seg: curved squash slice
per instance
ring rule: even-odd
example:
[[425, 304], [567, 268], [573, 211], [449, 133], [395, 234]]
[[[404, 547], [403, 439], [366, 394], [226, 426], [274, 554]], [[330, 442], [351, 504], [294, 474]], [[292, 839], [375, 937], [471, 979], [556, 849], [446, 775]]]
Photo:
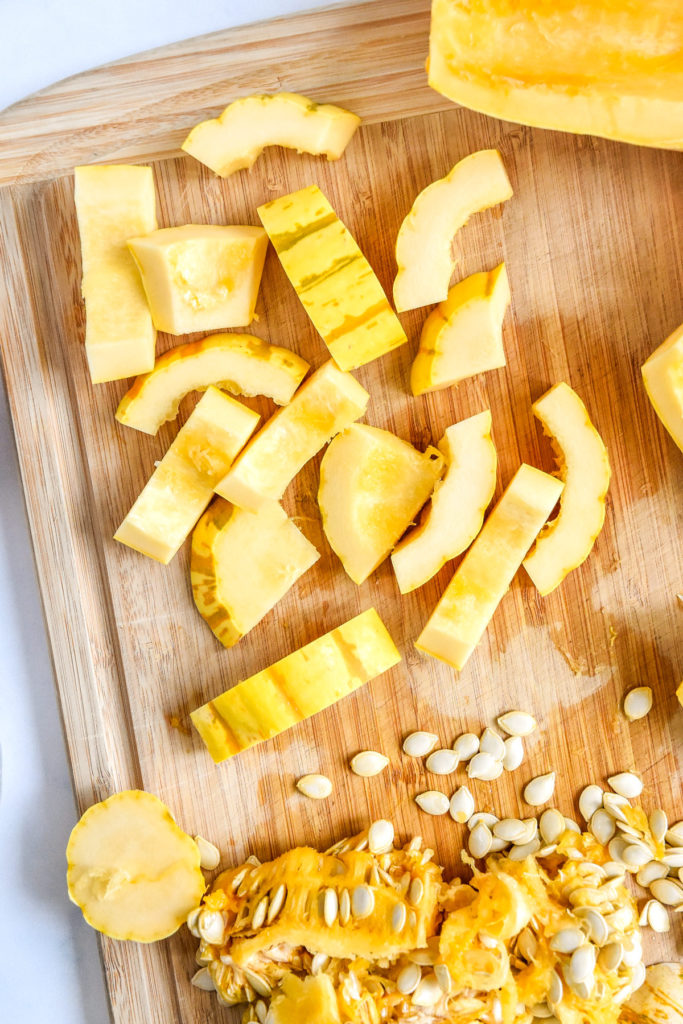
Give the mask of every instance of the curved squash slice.
[[448, 297], [427, 317], [421, 333], [419, 348], [411, 370], [411, 388], [415, 396], [454, 385], [466, 378], [486, 371], [504, 366], [506, 361], [502, 338], [502, 325], [505, 313], [510, 301], [510, 290], [504, 262], [493, 271], [474, 274], [453, 286], [448, 293]]
[[67, 882], [70, 899], [80, 907], [87, 923], [109, 937], [146, 943], [162, 939], [174, 933], [199, 904], [206, 887], [200, 867], [200, 853], [196, 842], [178, 827], [168, 809], [157, 797], [142, 791], [133, 790], [118, 793], [88, 809], [72, 831], [67, 847]]
[[619, 1024], [644, 1024], [648, 1022], [659, 1024], [679, 1024], [683, 1018], [683, 967], [681, 963], [664, 963], [650, 964], [646, 969], [644, 984], [632, 994], [626, 1002], [619, 1018]]
[[355, 583], [361, 584], [389, 554], [430, 496], [443, 470], [444, 460], [440, 452], [430, 447], [423, 453], [388, 431], [365, 425], [355, 424], [332, 441], [321, 463], [318, 500], [327, 539], [341, 561], [346, 572]]
[[545, 596], [558, 586], [567, 574], [582, 563], [588, 556], [603, 525], [605, 514], [605, 501], [611, 474], [607, 452], [604, 443], [592, 423], [581, 399], [566, 383], [558, 383], [532, 405], [533, 411], [552, 440], [559, 466], [558, 474], [564, 483], [558, 516], [542, 530], [531, 553], [524, 561], [524, 566], [540, 593]]
[[320, 554], [295, 526], [277, 502], [267, 502], [254, 514], [240, 509], [219, 498], [212, 503], [195, 528], [192, 539], [191, 578], [194, 600], [200, 613], [221, 643], [227, 647], [234, 645], [265, 616], [286, 593], [301, 575], [319, 559]]
[[273, 998], [269, 1010], [272, 1024], [342, 1024], [336, 991], [332, 979], [324, 974], [311, 975], [301, 978], [292, 973], [285, 976], [277, 993]]
[[290, 350], [269, 344], [251, 335], [222, 333], [173, 348], [158, 358], [152, 371], [138, 377], [117, 408], [116, 417], [120, 422], [148, 434], [156, 434], [163, 423], [176, 417], [182, 397], [194, 390], [205, 390], [210, 384], [232, 393], [246, 396], [265, 395], [279, 405], [287, 405], [310, 365]]
[[643, 380], [649, 398], [658, 417], [677, 445], [683, 452], [683, 324], [655, 350], [642, 367]]
[[325, 155], [328, 160], [338, 160], [360, 123], [360, 117], [346, 110], [330, 104], [319, 104], [299, 94], [284, 92], [270, 95], [254, 95], [237, 100], [228, 106], [218, 118], [201, 122], [189, 133], [181, 148], [222, 177], [226, 177], [241, 169], [251, 167], [267, 146], [280, 146], [315, 155]]
[[371, 608], [287, 656], [268, 668], [241, 682], [212, 701], [192, 712], [191, 718], [214, 761], [218, 763], [264, 740], [271, 738], [331, 705], [400, 661], [401, 657], [377, 612]]
[[517, 472], [486, 521], [483, 528], [460, 564], [416, 643], [418, 649], [448, 663], [457, 670], [462, 669], [479, 641], [498, 605], [508, 589], [526, 553], [551, 512], [563, 489], [562, 481], [524, 463]]
[[508, 121], [572, 132], [591, 134], [643, 145], [683, 149], [683, 8], [678, 0], [633, 0], [629, 3], [588, 0], [560, 0], [542, 5], [536, 0], [472, 0], [466, 3], [449, 0], [433, 0], [428, 69], [430, 85], [454, 102]]
[[447, 175], [428, 186], [416, 198], [399, 231], [396, 244], [397, 275], [395, 279], [393, 292], [396, 309], [400, 312], [443, 301], [447, 298], [450, 280], [457, 263], [451, 251], [453, 237], [472, 215], [509, 199], [513, 192], [499, 153], [493, 149], [476, 152], [457, 163]]
[[497, 454], [491, 438], [491, 413], [486, 411], [448, 427], [438, 446], [446, 459], [447, 467], [444, 479], [437, 483], [423, 521], [402, 540], [393, 551], [391, 559], [401, 593], [405, 594], [421, 586], [434, 576], [444, 564], [468, 548], [481, 529], [485, 512], [493, 496], [496, 482]]

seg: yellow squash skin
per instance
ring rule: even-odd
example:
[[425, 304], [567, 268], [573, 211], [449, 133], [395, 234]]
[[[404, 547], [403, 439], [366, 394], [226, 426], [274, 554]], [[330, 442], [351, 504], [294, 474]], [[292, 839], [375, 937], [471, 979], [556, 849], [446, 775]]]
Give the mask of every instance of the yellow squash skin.
[[319, 188], [313, 185], [259, 207], [258, 213], [287, 275], [312, 321], [339, 367], [344, 370], [350, 370], [377, 358], [406, 342], [407, 338], [374, 272], [351, 235]]
[[642, 367], [643, 380], [649, 398], [658, 417], [681, 451], [683, 451], [683, 325], [681, 325], [655, 350]]
[[164, 564], [172, 559], [211, 500], [215, 485], [222, 477], [255, 428], [260, 416], [214, 387], [210, 387], [195, 408], [179, 432], [116, 533], [114, 539]]
[[510, 199], [513, 192], [499, 153], [492, 149], [475, 152], [459, 161], [445, 177], [434, 182], [419, 193], [400, 227], [396, 243], [396, 260], [398, 269], [393, 288], [394, 304], [400, 312], [447, 300], [450, 280], [457, 264], [452, 247], [453, 238], [472, 215]]
[[129, 377], [151, 370], [154, 364], [156, 334], [136, 265], [126, 246], [127, 239], [135, 235], [145, 234], [156, 229], [156, 202], [153, 176], [151, 167], [125, 165], [79, 166], [75, 170], [75, 202], [81, 242], [82, 264], [82, 292], [86, 307], [85, 349], [92, 381], [96, 383]]
[[462, 380], [480, 373], [505, 366], [506, 362], [502, 336], [502, 323], [511, 298], [505, 264], [501, 264], [492, 271], [474, 274], [453, 286], [448, 292], [448, 296], [426, 319], [421, 334], [418, 352], [411, 368], [411, 389], [415, 396], [455, 385]]
[[544, 432], [551, 437], [559, 463], [558, 475], [564, 483], [558, 516], [542, 529], [531, 552], [524, 561], [524, 567], [541, 594], [546, 595], [556, 588], [568, 573], [580, 565], [588, 556], [603, 525], [605, 516], [605, 502], [611, 475], [608, 453], [579, 396], [565, 383], [557, 384], [532, 405], [533, 412], [543, 425]]
[[331, 705], [399, 662], [401, 657], [376, 611], [371, 608], [284, 658], [272, 666], [241, 682], [212, 701], [192, 712], [191, 717], [213, 760], [217, 763], [276, 735]]
[[279, 405], [287, 405], [309, 368], [309, 364], [290, 350], [269, 344], [252, 335], [221, 333], [173, 348], [159, 357], [150, 373], [139, 376], [121, 400], [116, 412], [116, 419], [125, 425], [154, 436], [164, 422], [175, 419], [182, 397], [194, 390], [204, 390], [212, 384], [233, 394], [248, 396], [265, 395]]
[[268, 502], [255, 514], [236, 507], [218, 497], [199, 521], [193, 533], [191, 556], [191, 581], [194, 599], [198, 610], [218, 639], [226, 647], [232, 647], [263, 618], [294, 584], [320, 557], [319, 553], [297, 528], [277, 502]]
[[488, 518], [474, 543], [465, 556], [416, 642], [417, 649], [446, 662], [458, 671], [462, 669], [476, 646], [526, 554], [560, 496], [564, 485], [561, 481], [530, 466], [522, 464]]
[[276, 145], [315, 155], [325, 155], [329, 161], [340, 157], [360, 123], [360, 118], [347, 110], [330, 104], [319, 104], [299, 94], [282, 92], [275, 94], [253, 95], [236, 100], [227, 107], [218, 118], [201, 122], [191, 131], [182, 145], [183, 150], [210, 168], [221, 177], [226, 177], [239, 170], [251, 167], [266, 147]]
[[138, 267], [156, 329], [176, 335], [223, 328], [248, 326], [253, 319], [268, 242], [264, 229], [250, 226], [190, 225], [160, 229], [142, 237], [130, 238], [128, 247]]
[[120, 792], [88, 809], [73, 829], [67, 847], [67, 885], [71, 900], [80, 907], [87, 922], [108, 937], [147, 943], [162, 939], [174, 933], [199, 904], [206, 887], [200, 867], [200, 851], [194, 840], [180, 829], [163, 803], [150, 793], [135, 790]]
[[455, 102], [493, 116], [533, 126], [604, 137], [642, 145], [674, 149], [683, 149], [683, 6], [676, 0], [494, 0], [433, 0], [428, 69], [430, 86]]

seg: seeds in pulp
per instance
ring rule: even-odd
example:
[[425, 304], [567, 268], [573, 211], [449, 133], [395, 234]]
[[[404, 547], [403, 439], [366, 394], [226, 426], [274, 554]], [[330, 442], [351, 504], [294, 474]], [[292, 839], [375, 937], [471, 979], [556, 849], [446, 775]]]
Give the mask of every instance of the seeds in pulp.
[[325, 799], [331, 795], [333, 786], [331, 780], [322, 774], [309, 774], [300, 778], [296, 783], [297, 790], [307, 797], [313, 799], [320, 800]]
[[285, 901], [287, 891], [285, 883], [281, 883], [275, 891], [270, 901], [266, 920], [268, 925], [276, 918], [283, 906]]
[[525, 787], [523, 793], [524, 800], [529, 804], [533, 806], [539, 806], [547, 802], [551, 797], [554, 791], [556, 778], [555, 771], [533, 778]]
[[226, 925], [226, 921], [223, 913], [219, 911], [215, 911], [204, 908], [198, 916], [197, 926], [201, 939], [212, 945], [222, 945], [224, 938]]
[[467, 822], [474, 812], [475, 808], [474, 799], [469, 789], [465, 786], [461, 786], [453, 795], [450, 800], [449, 809], [450, 815], [455, 822], [462, 823]]
[[191, 984], [199, 989], [206, 991], [214, 991], [215, 987], [212, 977], [207, 967], [203, 967], [195, 973], [191, 980]]
[[450, 993], [452, 982], [450, 972], [446, 964], [436, 964], [434, 967], [434, 973], [438, 983], [444, 993]]
[[531, 734], [537, 727], [537, 722], [533, 716], [529, 713], [517, 710], [513, 710], [502, 715], [497, 718], [497, 723], [504, 732], [511, 736], [523, 737]]
[[414, 798], [419, 807], [428, 814], [436, 816], [447, 813], [449, 809], [449, 800], [445, 793], [438, 791], [428, 791], [417, 794]]
[[601, 951], [599, 958], [600, 965], [607, 971], [615, 971], [619, 966], [623, 957], [623, 947], [619, 941], [613, 941], [604, 947]]
[[592, 977], [595, 969], [596, 961], [596, 953], [595, 948], [591, 945], [584, 945], [577, 949], [573, 952], [568, 966], [565, 971], [565, 975], [575, 984], [579, 984], [585, 982]]
[[346, 925], [350, 919], [351, 913], [351, 898], [348, 890], [346, 888], [342, 890], [339, 903], [339, 919], [342, 926]]
[[397, 903], [392, 910], [391, 921], [392, 930], [397, 933], [400, 933], [403, 929], [405, 925], [407, 917], [407, 912], [404, 903]]
[[357, 775], [361, 777], [372, 777], [377, 775], [389, 765], [389, 758], [379, 752], [370, 750], [364, 750], [355, 755], [351, 760], [349, 765], [352, 771]]
[[421, 901], [424, 894], [424, 884], [419, 877], [414, 877], [409, 888], [407, 896], [408, 900], [413, 906], [417, 906]]
[[258, 929], [265, 923], [269, 900], [267, 896], [264, 896], [258, 903], [254, 911], [251, 924], [251, 925], [254, 930]]
[[339, 906], [338, 897], [335, 890], [331, 888], [326, 888], [324, 892], [323, 901], [323, 917], [326, 925], [330, 927], [333, 925], [337, 917]]
[[410, 963], [400, 971], [396, 981], [396, 985], [399, 992], [404, 995], [409, 995], [416, 989], [422, 977], [422, 972], [420, 966], [415, 963]]
[[455, 771], [459, 763], [458, 755], [451, 749], [443, 748], [432, 752], [427, 758], [426, 763], [427, 771], [439, 775], [448, 775]]
[[563, 987], [562, 982], [556, 970], [553, 970], [550, 975], [550, 979], [548, 995], [548, 1002], [552, 1005], [557, 1004], [562, 1001], [563, 991]]
[[584, 933], [578, 928], [572, 927], [568, 927], [560, 930], [553, 935], [549, 942], [550, 949], [556, 952], [567, 954], [572, 953], [584, 944]]
[[412, 1001], [415, 1006], [428, 1007], [434, 1006], [443, 996], [443, 991], [437, 980], [436, 976], [432, 973], [422, 978], [412, 995]]
[[369, 916], [372, 912], [374, 908], [375, 900], [372, 890], [366, 885], [360, 885], [355, 887], [351, 895], [351, 911], [354, 917], [358, 919], [363, 919]]
[[403, 742], [403, 752], [407, 755], [413, 757], [423, 757], [430, 753], [435, 747], [438, 742], [438, 735], [427, 732], [421, 731], [417, 731], [408, 735]]

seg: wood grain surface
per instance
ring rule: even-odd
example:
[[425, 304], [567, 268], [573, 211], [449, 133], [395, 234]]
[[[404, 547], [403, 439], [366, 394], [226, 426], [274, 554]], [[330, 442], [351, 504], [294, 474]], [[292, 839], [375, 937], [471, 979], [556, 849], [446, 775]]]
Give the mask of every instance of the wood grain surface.
[[[438, 781], [450, 794], [464, 774], [437, 781], [399, 751], [402, 736], [416, 727], [435, 730], [447, 745], [464, 729], [477, 731], [514, 705], [533, 711], [541, 724], [517, 773], [472, 786], [478, 809], [530, 813], [521, 800], [522, 784], [540, 771], [557, 770], [556, 805], [573, 814], [581, 786], [634, 766], [645, 778], [643, 805], [680, 817], [683, 716], [673, 692], [683, 673], [681, 522], [683, 459], [650, 408], [640, 378], [640, 363], [683, 319], [682, 156], [509, 125], [447, 104], [427, 88], [423, 68], [429, 22], [425, 2], [379, 0], [193, 40], [73, 78], [0, 114], [3, 145], [0, 155], [0, 341], [68, 749], [80, 809], [122, 787], [144, 786], [169, 804], [182, 826], [218, 842], [228, 865], [251, 851], [266, 859], [295, 844], [325, 844], [380, 815], [392, 818], [400, 835], [421, 832], [451, 871], [458, 870], [462, 827], [421, 814], [411, 798]], [[314, 182], [327, 194], [390, 292], [395, 234], [417, 191], [476, 148], [499, 147], [516, 194], [503, 208], [476, 216], [458, 236], [458, 277], [507, 261], [513, 301], [503, 329], [508, 367], [465, 382], [459, 388], [416, 399], [408, 391], [408, 375], [424, 312], [403, 315], [410, 343], [356, 373], [372, 395], [366, 420], [424, 447], [456, 420], [490, 407], [499, 459], [498, 495], [522, 460], [551, 470], [552, 454], [532, 417], [530, 403], [559, 379], [578, 390], [607, 444], [614, 472], [604, 529], [588, 562], [543, 600], [520, 571], [479, 647], [461, 675], [417, 653], [412, 644], [454, 569], [451, 564], [419, 591], [401, 599], [388, 561], [359, 589], [347, 578], [325, 540], [316, 503], [319, 457], [290, 486], [283, 504], [323, 556], [273, 612], [233, 650], [223, 650], [193, 607], [186, 546], [167, 568], [113, 542], [113, 533], [197, 399], [185, 399], [180, 418], [153, 438], [119, 425], [112, 416], [126, 384], [90, 385], [84, 353], [79, 249], [70, 170], [76, 162], [153, 160], [161, 226], [193, 222], [258, 224], [256, 205]], [[403, 664], [317, 717], [217, 768], [187, 720], [193, 707], [373, 604], [404, 653]], [[254, 167], [223, 182], [176, 148], [190, 125], [255, 88], [304, 90], [316, 98], [348, 104], [367, 120], [337, 164], [270, 149]], [[150, 946], [102, 942], [114, 1020], [123, 1024], [184, 1024], [233, 1019], [212, 997], [190, 987], [195, 942], [184, 928], [172, 940]], [[318, 367], [327, 354], [270, 249], [253, 334], [294, 349]], [[654, 687], [654, 709], [647, 719], [629, 726], [618, 709], [625, 690], [643, 682]], [[386, 751], [392, 768], [373, 780], [350, 774], [346, 760], [363, 747]], [[318, 805], [295, 793], [293, 780], [308, 771], [323, 771], [336, 782], [333, 797]], [[668, 937], [647, 936], [647, 958], [682, 957], [681, 914]], [[248, 402], [268, 416], [267, 400]], [[158, 352], [176, 341], [160, 334]]]

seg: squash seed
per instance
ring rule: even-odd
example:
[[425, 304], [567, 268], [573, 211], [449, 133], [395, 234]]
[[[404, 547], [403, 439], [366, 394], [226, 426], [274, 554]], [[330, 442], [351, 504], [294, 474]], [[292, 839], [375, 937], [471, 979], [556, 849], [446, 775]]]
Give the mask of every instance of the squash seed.
[[517, 952], [529, 963], [533, 962], [538, 948], [538, 942], [533, 932], [529, 927], [525, 927], [519, 934], [517, 941]]
[[342, 891], [339, 902], [339, 919], [342, 926], [346, 925], [350, 919], [351, 913], [351, 901], [348, 889], [344, 888]]
[[453, 820], [461, 824], [467, 822], [475, 811], [475, 804], [474, 799], [469, 789], [465, 786], [462, 786], [452, 795], [449, 806], [449, 813]]
[[492, 837], [490, 852], [493, 853], [499, 852], [507, 848], [510, 844], [505, 840], [498, 837]]
[[368, 848], [371, 853], [376, 854], [380, 854], [388, 852], [393, 849], [394, 835], [394, 828], [392, 823], [383, 819], [378, 819], [372, 823], [368, 831]]
[[584, 933], [578, 928], [572, 926], [561, 929], [552, 936], [549, 943], [550, 949], [556, 952], [567, 954], [572, 953], [584, 944]]
[[606, 811], [614, 817], [616, 821], [628, 824], [628, 820], [623, 808], [631, 806], [627, 798], [622, 797], [620, 794], [605, 792], [603, 799], [603, 806]]
[[353, 773], [361, 777], [374, 777], [384, 770], [389, 764], [389, 758], [379, 752], [371, 750], [363, 750], [354, 756], [348, 765]]
[[648, 848], [644, 848], [634, 843], [629, 843], [623, 851], [622, 858], [623, 862], [630, 868], [638, 869], [648, 863], [652, 857], [652, 851]]
[[546, 1020], [553, 1017], [553, 1013], [546, 1003], [538, 1003], [533, 1006], [530, 1011], [532, 1016], [536, 1019], [544, 1019]]
[[551, 1005], [555, 1005], [561, 1002], [563, 995], [563, 987], [562, 982], [556, 970], [551, 971], [548, 995], [548, 1003]]
[[198, 918], [202, 908], [199, 907], [192, 910], [188, 915], [186, 921], [187, 926], [190, 932], [196, 939], [201, 937], [197, 926]]
[[613, 941], [603, 948], [599, 956], [599, 964], [607, 971], [616, 971], [620, 964], [623, 956], [623, 946], [617, 941]]
[[392, 930], [397, 933], [400, 933], [403, 929], [405, 925], [407, 917], [407, 913], [405, 905], [402, 903], [397, 903], [392, 910], [391, 921]]
[[539, 830], [543, 841], [547, 844], [554, 844], [560, 839], [565, 830], [564, 816], [556, 808], [552, 807], [544, 810], [539, 819]]
[[603, 802], [604, 792], [602, 788], [595, 784], [591, 784], [582, 791], [579, 798], [579, 810], [585, 821], [589, 822], [595, 812], [602, 807]]
[[607, 846], [614, 836], [616, 832], [616, 827], [614, 819], [605, 809], [601, 807], [594, 812], [589, 821], [589, 830], [596, 840], [603, 846]]
[[649, 825], [652, 835], [656, 842], [663, 842], [668, 828], [668, 819], [666, 814], [661, 808], [657, 808], [650, 813], [649, 821]]
[[494, 732], [491, 728], [487, 727], [483, 732], [480, 738], [479, 748], [481, 752], [488, 753], [492, 755], [496, 761], [502, 761], [505, 754], [505, 748], [504, 741], [501, 736]]
[[596, 964], [596, 949], [591, 945], [584, 945], [574, 951], [567, 967], [564, 972], [567, 980], [575, 984], [579, 984], [587, 982], [589, 978], [593, 977]]
[[606, 943], [609, 936], [609, 927], [604, 917], [597, 909], [590, 907], [577, 907], [574, 911], [575, 915], [581, 919], [582, 926], [586, 929], [589, 939], [596, 945], [601, 947]]
[[662, 862], [670, 868], [678, 868], [683, 867], [683, 848], [677, 847], [668, 849], [661, 858]]
[[411, 757], [423, 757], [430, 753], [435, 747], [438, 742], [438, 735], [423, 731], [417, 731], [408, 735], [404, 740], [402, 749], [405, 754]]
[[467, 824], [468, 828], [471, 832], [478, 823], [482, 822], [490, 829], [500, 820], [493, 814], [486, 812], [477, 812], [468, 819]]
[[531, 734], [537, 727], [537, 722], [533, 716], [529, 713], [517, 710], [513, 710], [502, 715], [497, 718], [497, 723], [502, 730], [510, 736], [523, 737]]
[[538, 853], [541, 847], [541, 841], [537, 838], [533, 838], [532, 840], [523, 844], [515, 844], [509, 852], [508, 856], [511, 861], [519, 861], [523, 860], [527, 857]]
[[195, 987], [204, 991], [215, 991], [215, 986], [212, 977], [207, 967], [203, 967], [194, 974], [191, 980], [191, 984]]
[[469, 851], [472, 857], [479, 859], [487, 856], [491, 848], [493, 837], [491, 832], [485, 822], [479, 821], [472, 830], [469, 837], [468, 846]]
[[275, 919], [280, 912], [284, 904], [287, 891], [285, 883], [280, 883], [271, 898], [266, 919], [268, 926]]
[[220, 911], [214, 911], [205, 907], [198, 916], [197, 927], [201, 938], [207, 943], [213, 945], [222, 945], [224, 940], [226, 925], [226, 920], [224, 914]]
[[326, 888], [324, 892], [323, 901], [323, 917], [326, 925], [330, 927], [333, 925], [338, 915], [339, 903], [337, 894], [335, 890], [331, 888]]
[[[538, 836], [538, 822], [536, 818], [528, 818], [522, 820], [525, 830], [523, 833], [514, 840], [514, 845], [524, 846], [529, 844], [535, 840]], [[539, 849], [541, 844], [539, 839]]]
[[650, 885], [650, 890], [655, 899], [667, 906], [680, 907], [683, 903], [683, 885], [671, 878], [660, 878], [653, 881]]
[[367, 917], [372, 913], [375, 903], [374, 893], [367, 885], [360, 885], [355, 887], [351, 895], [351, 911], [354, 917], [358, 919], [363, 919]]
[[510, 736], [504, 742], [504, 755], [502, 760], [503, 766], [506, 771], [514, 771], [520, 766], [524, 758], [524, 748], [521, 736]]
[[565, 828], [570, 831], [580, 834], [582, 830], [574, 819], [569, 817], [565, 816]]
[[664, 906], [658, 900], [649, 900], [647, 906], [647, 923], [654, 932], [661, 933], [667, 933], [670, 929], [670, 923], [669, 916]]
[[210, 871], [218, 867], [220, 860], [220, 853], [217, 847], [199, 835], [195, 835], [194, 840], [199, 850], [200, 856], [200, 867], [205, 870]]
[[296, 783], [297, 790], [310, 799], [320, 800], [328, 798], [332, 792], [332, 782], [326, 776], [319, 774], [309, 774], [300, 778]]
[[644, 888], [649, 887], [650, 883], [658, 878], [665, 878], [668, 874], [667, 866], [662, 863], [653, 859], [640, 868], [636, 875], [636, 880], [639, 885]]
[[419, 877], [414, 877], [409, 888], [407, 897], [410, 903], [414, 906], [418, 906], [421, 901], [424, 894], [424, 884]]
[[256, 930], [263, 926], [266, 919], [269, 901], [267, 896], [264, 896], [258, 903], [254, 911], [251, 923], [252, 929]]
[[425, 764], [427, 771], [439, 775], [447, 775], [452, 773], [457, 769], [459, 762], [458, 756], [453, 749], [443, 748], [432, 752], [428, 757]]
[[266, 980], [248, 968], [244, 968], [244, 974], [247, 981], [257, 994], [265, 998], [269, 998], [272, 993], [271, 987]]
[[499, 777], [504, 770], [501, 762], [496, 760], [489, 752], [479, 752], [474, 755], [470, 761], [467, 769], [467, 773], [470, 778], [486, 781], [491, 781]]
[[469, 761], [479, 750], [479, 739], [474, 733], [465, 733], [458, 737], [454, 742], [452, 748], [458, 757], [460, 761]]
[[265, 1024], [268, 1012], [266, 1004], [263, 1000], [258, 1000], [254, 1005], [254, 1010], [256, 1014], [256, 1017], [260, 1024]]
[[452, 981], [449, 969], [446, 964], [436, 964], [434, 967], [434, 973], [437, 981], [440, 987], [445, 994], [449, 993], [452, 986]]
[[494, 825], [492, 830], [495, 837], [499, 838], [511, 843], [524, 835], [526, 830], [524, 822], [518, 819], [512, 818], [507, 818], [500, 821]]
[[624, 715], [630, 721], [635, 721], [643, 718], [648, 714], [652, 707], [653, 703], [653, 690], [648, 686], [642, 686], [631, 689], [626, 695], [624, 699], [623, 706]]
[[533, 806], [539, 806], [549, 801], [554, 791], [556, 775], [554, 771], [534, 778], [524, 787], [523, 795], [524, 801]]
[[608, 778], [608, 782], [613, 791], [619, 795], [628, 799], [636, 798], [642, 793], [643, 787], [643, 783], [641, 778], [633, 772], [622, 772], [614, 776]]
[[408, 963], [399, 973], [396, 981], [396, 985], [399, 992], [404, 995], [408, 995], [415, 991], [422, 977], [422, 971], [420, 966], [415, 963]]
[[426, 1007], [434, 1006], [443, 996], [443, 991], [437, 980], [436, 976], [432, 973], [422, 978], [412, 995], [412, 1001], [415, 1006]]
[[417, 794], [414, 798], [419, 807], [428, 814], [436, 816], [446, 814], [449, 809], [449, 800], [445, 793], [438, 791], [428, 791]]

